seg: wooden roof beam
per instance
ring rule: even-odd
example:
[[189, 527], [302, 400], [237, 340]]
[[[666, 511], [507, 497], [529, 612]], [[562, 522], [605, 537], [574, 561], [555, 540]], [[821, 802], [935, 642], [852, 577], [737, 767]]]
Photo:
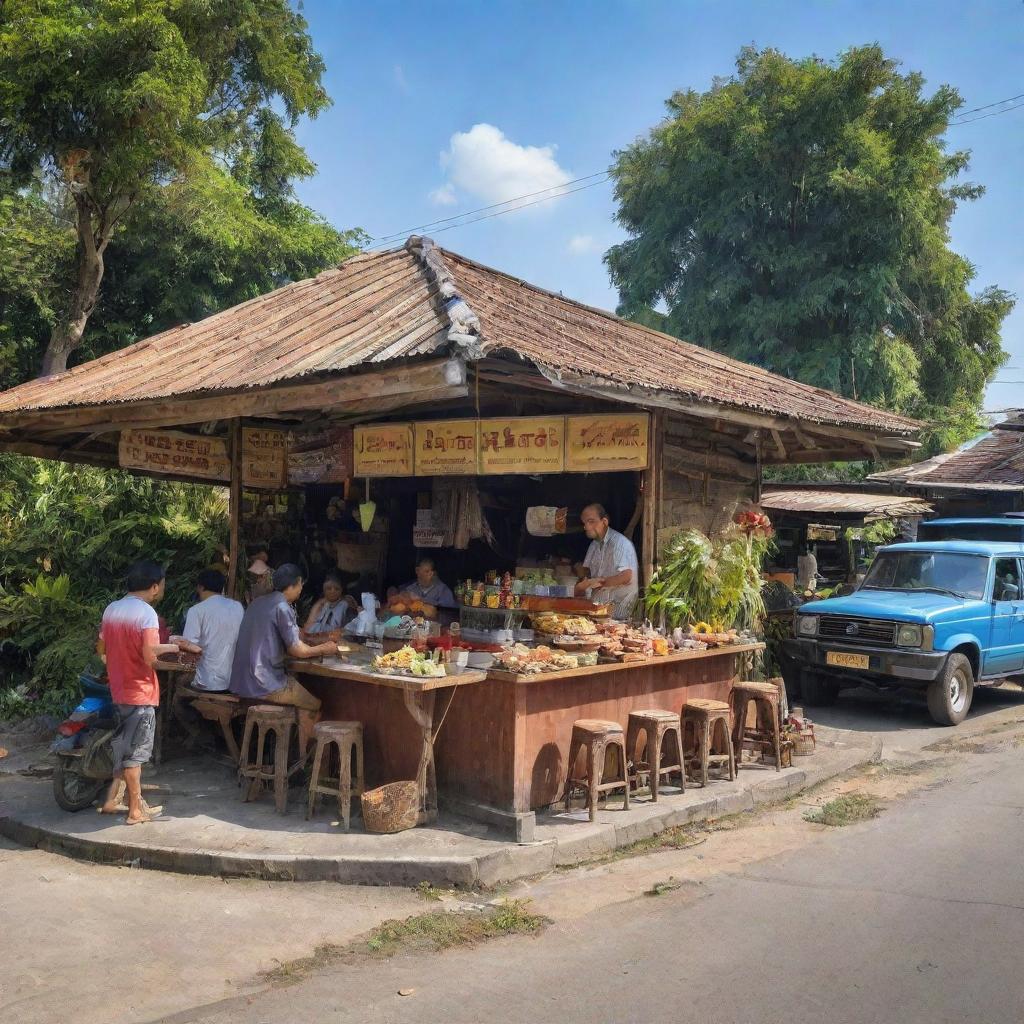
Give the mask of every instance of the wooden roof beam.
[[21, 430], [53, 430], [64, 428], [92, 431], [102, 426], [120, 429], [128, 425], [154, 428], [186, 425], [236, 417], [259, 417], [280, 412], [340, 408], [360, 402], [370, 402], [400, 396], [407, 402], [418, 400], [422, 393], [466, 385], [466, 366], [461, 359], [444, 359], [341, 377], [326, 381], [204, 398], [163, 399], [152, 401], [7, 413], [0, 415], [0, 425]]

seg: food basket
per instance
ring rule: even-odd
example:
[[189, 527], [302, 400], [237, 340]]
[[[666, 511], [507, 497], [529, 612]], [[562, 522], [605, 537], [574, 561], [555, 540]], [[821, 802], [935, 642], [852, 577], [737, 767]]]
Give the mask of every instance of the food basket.
[[387, 784], [362, 794], [361, 798], [362, 814], [365, 829], [369, 832], [383, 834], [395, 833], [416, 827], [419, 809], [419, 787], [416, 781], [400, 781]]

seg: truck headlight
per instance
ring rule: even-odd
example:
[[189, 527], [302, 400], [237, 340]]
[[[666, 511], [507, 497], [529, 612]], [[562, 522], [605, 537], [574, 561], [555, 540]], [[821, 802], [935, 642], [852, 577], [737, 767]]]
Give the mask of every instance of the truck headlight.
[[797, 616], [797, 631], [800, 636], [815, 636], [818, 632], [819, 617], [816, 615], [802, 614]]
[[904, 624], [899, 627], [897, 635], [897, 645], [903, 647], [919, 648], [923, 646], [924, 638], [924, 631], [922, 626], [917, 624]]

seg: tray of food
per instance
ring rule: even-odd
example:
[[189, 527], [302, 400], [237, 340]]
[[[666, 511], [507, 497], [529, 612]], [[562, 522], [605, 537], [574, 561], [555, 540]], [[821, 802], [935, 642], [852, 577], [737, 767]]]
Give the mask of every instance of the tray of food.
[[584, 616], [576, 615], [565, 615], [553, 612], [542, 612], [532, 617], [533, 626], [536, 631], [549, 636], [592, 637], [598, 635], [598, 629], [594, 622]]
[[545, 645], [532, 648], [517, 644], [495, 657], [494, 670], [515, 675], [531, 675], [563, 671], [597, 664], [597, 651], [576, 654], [552, 649]]
[[446, 675], [445, 667], [440, 659], [417, 651], [408, 645], [396, 651], [375, 657], [372, 662], [372, 670], [385, 675], [406, 676], [424, 678], [436, 678]]

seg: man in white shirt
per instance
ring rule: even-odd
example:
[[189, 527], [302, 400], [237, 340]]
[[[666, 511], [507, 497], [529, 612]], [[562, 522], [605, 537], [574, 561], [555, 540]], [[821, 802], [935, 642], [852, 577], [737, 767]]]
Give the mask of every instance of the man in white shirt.
[[610, 527], [608, 515], [602, 505], [594, 503], [583, 509], [581, 519], [586, 535], [591, 541], [583, 566], [589, 574], [578, 582], [575, 589], [576, 595], [587, 595], [595, 602], [612, 604], [613, 615], [619, 619], [628, 619], [632, 614], [638, 595], [638, 560], [634, 545], [624, 535]]
[[206, 691], [223, 692], [228, 690], [236, 643], [244, 611], [242, 603], [224, 596], [225, 576], [217, 570], [206, 570], [199, 574], [196, 589], [199, 601], [188, 610], [182, 637], [202, 648], [202, 654], [196, 668], [192, 688]]

